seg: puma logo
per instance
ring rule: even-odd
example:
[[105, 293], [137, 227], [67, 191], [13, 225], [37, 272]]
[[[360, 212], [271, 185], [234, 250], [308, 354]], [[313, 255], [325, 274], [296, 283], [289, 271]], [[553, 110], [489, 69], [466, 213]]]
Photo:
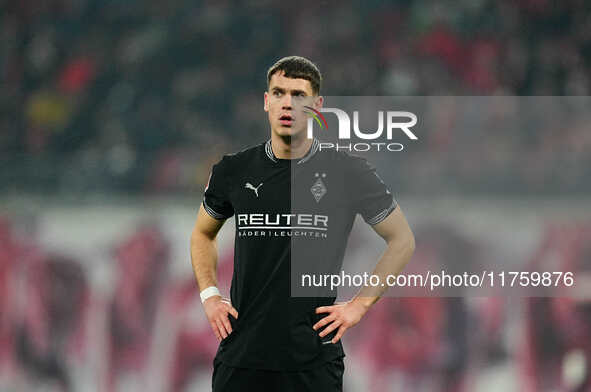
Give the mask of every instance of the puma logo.
[[256, 195], [257, 199], [258, 197], [258, 188], [260, 188], [263, 184], [264, 183], [260, 183], [257, 187], [254, 187], [251, 183], [247, 182], [245, 185], [246, 190], [247, 189], [250, 189], [254, 191]]

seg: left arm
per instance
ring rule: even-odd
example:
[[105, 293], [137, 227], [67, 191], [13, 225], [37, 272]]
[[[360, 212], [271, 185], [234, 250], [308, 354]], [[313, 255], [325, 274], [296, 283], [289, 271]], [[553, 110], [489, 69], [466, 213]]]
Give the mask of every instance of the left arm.
[[[387, 248], [374, 269], [373, 274], [379, 276], [381, 282], [385, 282], [388, 275], [395, 275], [401, 272], [404, 267], [409, 261], [414, 252], [415, 246], [414, 236], [401, 209], [399, 205], [385, 220], [371, 227], [387, 242]], [[387, 288], [387, 285], [376, 287], [364, 287], [353, 299], [346, 303], [320, 307], [316, 309], [316, 314], [329, 313], [313, 326], [314, 330], [326, 327], [318, 334], [321, 338], [338, 328], [336, 335], [332, 340], [332, 344], [338, 342], [346, 330], [357, 324], [369, 309], [380, 297]]]

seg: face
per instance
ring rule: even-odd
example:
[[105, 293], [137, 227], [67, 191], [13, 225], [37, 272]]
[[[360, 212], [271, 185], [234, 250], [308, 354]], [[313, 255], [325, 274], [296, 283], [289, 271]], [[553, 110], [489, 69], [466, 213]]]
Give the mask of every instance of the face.
[[297, 138], [306, 136], [308, 115], [305, 112], [304, 106], [309, 106], [319, 110], [322, 105], [323, 97], [314, 94], [310, 81], [303, 79], [286, 78], [283, 71], [277, 71], [271, 78], [268, 91], [264, 94], [264, 109], [268, 114], [270, 124], [272, 132], [279, 136], [283, 137], [288, 136]]

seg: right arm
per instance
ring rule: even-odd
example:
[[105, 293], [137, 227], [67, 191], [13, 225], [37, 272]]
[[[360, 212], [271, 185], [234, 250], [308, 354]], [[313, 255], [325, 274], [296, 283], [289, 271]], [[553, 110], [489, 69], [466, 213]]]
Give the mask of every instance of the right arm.
[[[217, 286], [217, 244], [216, 237], [225, 220], [217, 220], [210, 216], [201, 204], [195, 225], [191, 236], [190, 245], [192, 265], [197, 282], [200, 291], [212, 286]], [[227, 315], [231, 314], [238, 319], [238, 313], [228, 300], [216, 295], [208, 298], [203, 304], [205, 312], [215, 335], [220, 341], [225, 338], [233, 331]]]

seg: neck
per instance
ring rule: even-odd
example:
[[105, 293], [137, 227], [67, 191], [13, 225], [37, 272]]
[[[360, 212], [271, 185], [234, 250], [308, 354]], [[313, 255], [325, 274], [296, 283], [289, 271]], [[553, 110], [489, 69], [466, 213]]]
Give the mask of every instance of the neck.
[[285, 136], [279, 136], [272, 132], [271, 139], [272, 149], [275, 156], [280, 159], [295, 159], [302, 158], [309, 150], [313, 140], [305, 137], [305, 135], [301, 137]]

